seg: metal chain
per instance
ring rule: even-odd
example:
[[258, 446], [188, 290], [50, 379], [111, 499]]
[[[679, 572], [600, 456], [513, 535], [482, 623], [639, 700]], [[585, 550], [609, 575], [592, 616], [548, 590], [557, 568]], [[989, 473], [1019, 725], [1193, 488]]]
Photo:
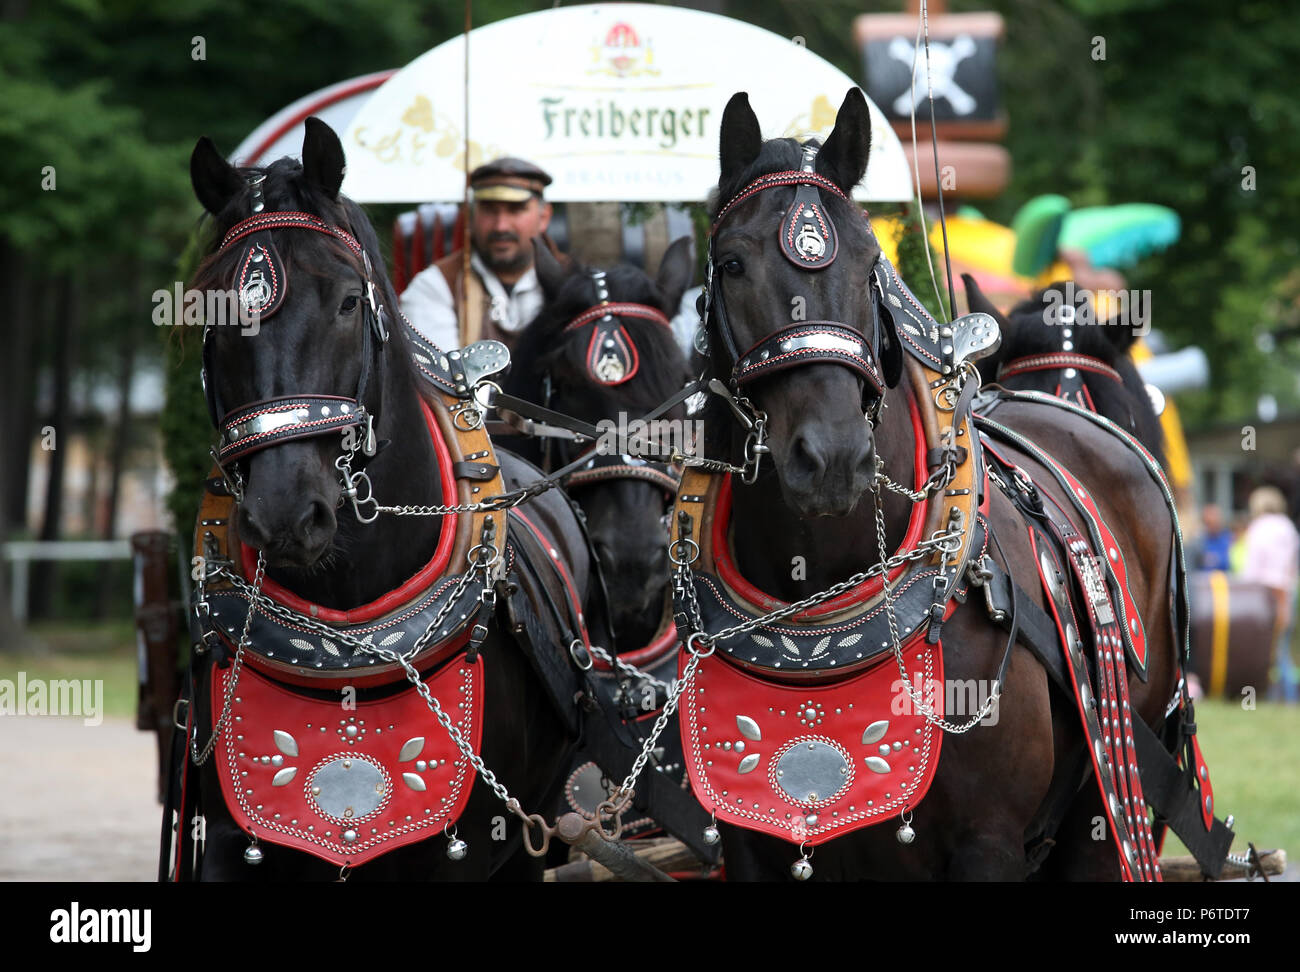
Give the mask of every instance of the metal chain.
[[[374, 646], [307, 616], [299, 613], [262, 594], [226, 567], [221, 567], [217, 573], [224, 577], [267, 614], [275, 616], [292, 624], [307, 628], [319, 634], [363, 652], [370, 651]], [[489, 568], [495, 560], [489, 560], [482, 564], [477, 564], [460, 577], [446, 602], [422, 633], [403, 654], [407, 658], [413, 658], [425, 647], [435, 631], [439, 629], [471, 582], [477, 570]], [[486, 589], [490, 587], [485, 576], [484, 585]]]
[[[951, 543], [961, 539], [962, 531], [958, 528], [949, 531], [937, 532], [930, 537], [921, 541], [910, 551], [890, 557], [883, 557], [881, 562], [830, 587], [784, 607], [712, 634], [701, 633], [702, 644], [709, 645], [739, 635], [814, 607], [872, 578], [886, 573], [911, 561], [925, 559], [937, 551], [947, 551]], [[693, 574], [687, 566], [685, 588], [697, 626], [701, 627], [698, 604], [694, 596]]]
[[[933, 710], [913, 689], [903, 656], [888, 575], [883, 582], [882, 592], [893, 652], [902, 680], [902, 684], [916, 710], [930, 723], [951, 734], [964, 734], [983, 721], [998, 702], [1001, 692], [990, 695], [973, 719], [964, 725], [951, 723], [936, 715]], [[883, 561], [886, 554], [884, 538], [885, 534], [882, 499], [879, 480], [873, 486], [879, 554]], [[951, 531], [960, 537], [961, 531]]]
[[692, 656], [681, 677], [673, 682], [664, 706], [655, 722], [650, 734], [645, 740], [641, 751], [618, 789], [610, 795], [609, 802], [624, 805], [631, 800], [635, 784], [646, 765], [656, 745], [658, 739], [677, 710], [681, 698], [693, 680], [701, 658], [711, 654], [712, 650], [702, 655], [693, 648], [688, 638], [686, 649]]
[[670, 694], [673, 684], [667, 683], [647, 672], [621, 659], [616, 655], [612, 655], [603, 648], [592, 644], [589, 648], [590, 653], [628, 676], [648, 683]]
[[[197, 739], [198, 727], [196, 722], [190, 742], [193, 761], [196, 766], [202, 766], [210, 756], [229, 718], [234, 696], [242, 668], [243, 656], [249, 640], [249, 634], [254, 613], [254, 604], [250, 598], [249, 609], [245, 620], [232, 665], [232, 673], [227, 685], [221, 713], [213, 728], [212, 734], [200, 753], [197, 747]], [[265, 553], [259, 551], [254, 581], [251, 588], [259, 597], [265, 574]]]
[[268, 613], [328, 636], [361, 652], [401, 666], [407, 679], [416, 689], [437, 721], [465, 757], [493, 791], [517, 816], [528, 819], [519, 804], [475, 752], [463, 735], [452, 722], [410, 661], [427, 643], [476, 574], [483, 572], [485, 589], [490, 589], [489, 571], [496, 559], [495, 555], [476, 564], [462, 576], [450, 598], [413, 646], [404, 653], [367, 643], [283, 606], [260, 593], [260, 583], [253, 587], [223, 567], [220, 572], [250, 598], [250, 618], [254, 603]]

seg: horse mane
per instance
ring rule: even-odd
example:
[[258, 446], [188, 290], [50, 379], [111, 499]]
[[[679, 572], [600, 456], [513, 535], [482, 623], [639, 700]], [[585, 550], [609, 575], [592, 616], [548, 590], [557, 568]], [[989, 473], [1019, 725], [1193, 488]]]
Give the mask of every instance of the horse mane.
[[[1106, 376], [1084, 371], [1082, 377], [1098, 413], [1110, 418], [1138, 438], [1163, 466], [1164, 462], [1164, 437], [1159, 418], [1151, 406], [1146, 386], [1128, 352], [1136, 338], [1131, 328], [1114, 319], [1105, 323], [1077, 325], [1073, 329], [1071, 338], [1076, 353], [1094, 357], [1116, 370], [1122, 378], [1122, 389]], [[989, 380], [996, 380], [998, 369], [1017, 358], [1061, 351], [1060, 327], [1046, 319], [1044, 310], [1053, 304], [1048, 295], [1066, 293], [1065, 281], [1061, 281], [1040, 289], [1011, 309], [998, 352], [980, 365]], [[1034, 376], [1026, 375], [1026, 388]]]

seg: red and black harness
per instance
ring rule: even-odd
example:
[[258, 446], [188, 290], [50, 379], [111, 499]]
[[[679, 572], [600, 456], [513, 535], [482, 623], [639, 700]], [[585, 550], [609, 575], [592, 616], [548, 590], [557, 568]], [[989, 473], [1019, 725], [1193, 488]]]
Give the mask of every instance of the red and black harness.
[[[949, 504], [961, 493], [977, 493], [979, 513], [967, 517], [960, 558], [941, 556], [898, 568], [891, 579], [898, 617], [900, 667], [942, 684], [941, 621], [979, 587], [991, 618], [1033, 651], [1078, 712], [1088, 743], [1086, 761], [1042, 810], [1025, 848], [1032, 865], [1041, 860], [1079, 786], [1092, 776], [1101, 792], [1124, 880], [1160, 880], [1156, 848], [1165, 825], [1174, 827], [1211, 877], [1219, 874], [1233, 834], [1213, 816], [1207, 769], [1195, 744], [1190, 702], [1181, 688], [1162, 736], [1152, 730], [1129, 708], [1128, 667], [1145, 679], [1147, 647], [1118, 546], [1087, 491], [1043, 449], [975, 413], [973, 382], [953, 391], [949, 382], [963, 361], [995, 348], [998, 329], [981, 315], [940, 326], [929, 316], [883, 258], [873, 270], [877, 314], [889, 314], [909, 355], [923, 370], [920, 385], [953, 433], [967, 433], [957, 467], [975, 466], [968, 486], [953, 482], [930, 502]], [[898, 673], [887, 663], [891, 642], [869, 588], [701, 650], [700, 633], [753, 619], [782, 605], [745, 584], [728, 562], [725, 492], [731, 481], [689, 471], [678, 494], [673, 562], [696, 565], [674, 593], [684, 677], [690, 660], [697, 672], [681, 703], [683, 740], [695, 795], [720, 819], [808, 846], [902, 813], [905, 823], [929, 787], [942, 739], [932, 719], [886, 712]], [[806, 361], [835, 361], [865, 377], [864, 403], [883, 393], [878, 350], [858, 332], [834, 321], [785, 326], [742, 355], [735, 348], [722, 296], [712, 283], [712, 255], [704, 308], [733, 361], [732, 385]], [[742, 200], [774, 186], [800, 187], [782, 223], [782, 252], [796, 264], [814, 270], [833, 261], [839, 243], [827, 212], [810, 200], [820, 188], [844, 196], [813, 172], [810, 151], [801, 170], [756, 179], [720, 210], [719, 221]], [[1050, 612], [1043, 610], [990, 555], [985, 515], [990, 481], [1013, 498], [1030, 531]], [[1045, 504], [1030, 479], [991, 444], [992, 437], [1026, 453], [1061, 483], [1069, 507]], [[1083, 413], [1116, 433], [1123, 445], [1140, 451], [1177, 517], [1159, 466], [1126, 433], [1090, 412]], [[1172, 603], [1182, 658], [1188, 638], [1185, 586]], [[1073, 355], [1069, 363], [1119, 379], [1117, 373], [1093, 359]], [[1170, 572], [1176, 585], [1182, 578], [1181, 539], [1176, 532]], [[1063, 366], [1064, 358], [1012, 362], [1020, 370]], [[827, 245], [800, 254], [796, 240], [815, 234]], [[1062, 398], [1027, 396], [1046, 400], [1079, 412]], [[942, 717], [942, 699], [931, 699], [933, 715]], [[928, 465], [918, 456], [918, 480]]]

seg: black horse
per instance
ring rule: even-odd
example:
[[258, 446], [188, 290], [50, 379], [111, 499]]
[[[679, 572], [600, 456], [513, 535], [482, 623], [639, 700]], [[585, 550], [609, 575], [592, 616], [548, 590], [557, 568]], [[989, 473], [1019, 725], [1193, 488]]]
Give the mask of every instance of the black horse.
[[[509, 393], [595, 425], [603, 420], [626, 426], [681, 390], [689, 379], [687, 363], [668, 325], [694, 273], [689, 238], [683, 237], [666, 249], [655, 280], [637, 268], [621, 265], [604, 270], [557, 260], [545, 246], [535, 245], [537, 273], [547, 301], [536, 319], [525, 331], [512, 354], [512, 370], [504, 389]], [[594, 468], [571, 477], [567, 489], [582, 509], [609, 594], [611, 623], [618, 648], [627, 652], [647, 645], [663, 624], [667, 581], [666, 534], [662, 522], [672, 486], [666, 466], [620, 455], [626, 450], [617, 449]], [[522, 440], [516, 451], [548, 470], [570, 464], [581, 451], [563, 439]], [[614, 344], [609, 356], [614, 372], [602, 378], [600, 349], [592, 347], [598, 330]], [[663, 420], [685, 430], [686, 408], [682, 404], [664, 413]], [[582, 316], [605, 302], [616, 305], [610, 318]]]
[[[877, 550], [902, 548], [914, 502], [898, 491], [875, 492], [877, 460], [888, 484], [919, 483], [916, 423], [909, 416], [909, 400], [919, 400], [916, 373], [906, 354], [898, 304], [888, 307], [872, 275], [881, 251], [861, 210], [847, 199], [866, 172], [871, 136], [867, 102], [856, 88], [844, 99], [833, 131], [811, 159], [814, 142], [764, 138], [745, 94], [734, 95], [722, 118], [707, 331], [712, 374], [724, 381], [741, 376], [740, 388], [764, 419], [771, 457], [750, 487], [733, 480], [729, 530], [723, 540], [742, 579], [780, 604], [810, 596], [878, 561]], [[942, 624], [942, 657], [947, 680], [992, 681], [1009, 650], [996, 723], [946, 737], [929, 793], [915, 810], [915, 827], [868, 826], [816, 846], [817, 878], [1022, 880], [1033, 871], [1025, 843], [1044, 834], [1043, 820], [1055, 792], [1075, 796], [1046, 837], [1056, 843], [1041, 872], [1059, 878], [1116, 878], [1116, 844], [1092, 839], [1090, 829], [1103, 808], [1095, 786], [1079, 788], [1078, 761], [1087, 752], [1078, 713], [1056, 690], [1022, 638], [1009, 647], [1006, 631], [992, 623], [981, 596], [970, 596]], [[997, 421], [1034, 441], [1050, 443], [1054, 454], [1090, 490], [1128, 559], [1129, 580], [1151, 649], [1146, 681], [1130, 680], [1132, 710], [1158, 730], [1177, 680], [1174, 638], [1168, 606], [1173, 526], [1158, 488], [1140, 459], [1091, 422], [1051, 407], [1011, 401], [1000, 406]], [[791, 840], [728, 824], [721, 833], [729, 879], [789, 879], [792, 857]], [[1002, 491], [992, 490], [987, 521], [1001, 554], [996, 558], [1041, 607], [1045, 602], [1022, 515]], [[707, 455], [737, 463], [754, 432], [733, 422], [727, 404], [714, 398], [707, 419]], [[1004, 448], [1043, 494], [1064, 508], [1071, 502], [1066, 490], [1028, 454]], [[768, 758], [770, 716], [764, 709], [725, 738], [745, 743], [762, 733], [762, 758]], [[818, 353], [797, 366], [745, 378], [769, 355], [784, 365], [802, 341]], [[809, 325], [828, 325], [824, 337], [790, 330], [794, 303], [801, 305]], [[812, 183], [799, 172], [812, 172], [821, 195], [797, 207], [791, 202]], [[759, 744], [751, 742], [739, 772], [754, 767]], [[877, 536], [876, 496], [883, 496], [884, 538]], [[977, 445], [967, 439], [944, 448], [958, 454]], [[780, 330], [791, 346], [761, 343]], [[795, 237], [795, 228], [815, 237], [810, 245]], [[810, 723], [821, 718], [810, 703], [804, 716]], [[754, 795], [753, 814], [767, 811]]]
[[[285, 158], [264, 169], [235, 169], [205, 137], [197, 145], [190, 164], [195, 193], [213, 221], [216, 241], [257, 212], [296, 222], [251, 238], [267, 240], [278, 276], [266, 292], [284, 303], [256, 328], [211, 327], [205, 350], [205, 374], [215, 422], [244, 405], [289, 395], [354, 397], [373, 419], [372, 457], [364, 468], [378, 503], [418, 507], [457, 502], [443, 490], [449, 472], [440, 464], [426, 405], [433, 394], [416, 370], [417, 340], [390, 312], [398, 306], [371, 223], [358, 205], [339, 194], [345, 160], [338, 136], [314, 117], [307, 122], [301, 163]], [[443, 517], [383, 515], [363, 523], [336, 465], [350, 445], [336, 435], [289, 439], [226, 464], [226, 478], [242, 481], [236, 524], [241, 541], [265, 558], [265, 578], [322, 614], [372, 604], [416, 577], [439, 548]], [[526, 811], [540, 810], [553, 802], [571, 750], [572, 725], [551, 701], [538, 673], [541, 661], [565, 667], [564, 644], [536, 644], [536, 632], [522, 621], [507, 628], [501, 610], [479, 616], [489, 629], [479, 649], [486, 680], [479, 755]], [[469, 845], [451, 852], [445, 837], [404, 845], [356, 868], [358, 879], [481, 880], [493, 875], [540, 878], [540, 864], [519, 854], [521, 827], [479, 774], [452, 836]], [[244, 863], [250, 838], [236, 826], [219, 790], [213, 759], [189, 774], [190, 786], [201, 785], [200, 811], [206, 819], [206, 845], [195, 875], [202, 879], [326, 879], [339, 875], [340, 866], [290, 848], [263, 843]], [[567, 570], [576, 599], [584, 603], [593, 584], [586, 546], [575, 518], [562, 496], [555, 492], [531, 499], [526, 516], [545, 535], [552, 557]], [[242, 286], [246, 246], [212, 246], [192, 285], [215, 293]], [[210, 652], [194, 661], [194, 735], [198, 746], [207, 741], [214, 725], [211, 683], [216, 671]], [[536, 469], [508, 454], [498, 453], [506, 488], [542, 478]], [[389, 697], [400, 690], [391, 684], [370, 688], [355, 688], [357, 705]], [[515, 544], [512, 524], [513, 570], [529, 562], [528, 544]], [[420, 732], [442, 737], [443, 730], [427, 711]], [[215, 654], [228, 659], [238, 631]], [[425, 788], [413, 775], [411, 789]], [[510, 822], [504, 841], [501, 820]]]
[[992, 314], [999, 322], [1002, 336], [1000, 348], [979, 366], [985, 379], [1013, 390], [1033, 390], [1066, 396], [1072, 401], [1112, 420], [1131, 433], [1164, 465], [1163, 431], [1146, 385], [1129, 354], [1138, 336], [1133, 328], [1117, 320], [1089, 325], [1091, 308], [1085, 307], [1088, 298], [1080, 289], [1068, 321], [1060, 320], [1065, 295], [1072, 290], [1062, 281], [1041, 289], [1003, 315], [983, 293], [972, 276], [962, 274], [970, 310]]

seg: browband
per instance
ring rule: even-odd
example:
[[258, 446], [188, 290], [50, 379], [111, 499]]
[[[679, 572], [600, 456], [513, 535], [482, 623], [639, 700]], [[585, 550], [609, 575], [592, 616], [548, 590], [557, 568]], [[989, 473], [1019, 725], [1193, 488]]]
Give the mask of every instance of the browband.
[[639, 370], [639, 352], [631, 336], [617, 318], [624, 317], [642, 318], [671, 329], [671, 324], [665, 313], [650, 305], [632, 302], [610, 302], [604, 270], [592, 270], [590, 275], [595, 291], [596, 303], [578, 315], [563, 328], [561, 334], [567, 334], [596, 321], [586, 354], [586, 367], [591, 378], [604, 385], [615, 386], [630, 380]]

